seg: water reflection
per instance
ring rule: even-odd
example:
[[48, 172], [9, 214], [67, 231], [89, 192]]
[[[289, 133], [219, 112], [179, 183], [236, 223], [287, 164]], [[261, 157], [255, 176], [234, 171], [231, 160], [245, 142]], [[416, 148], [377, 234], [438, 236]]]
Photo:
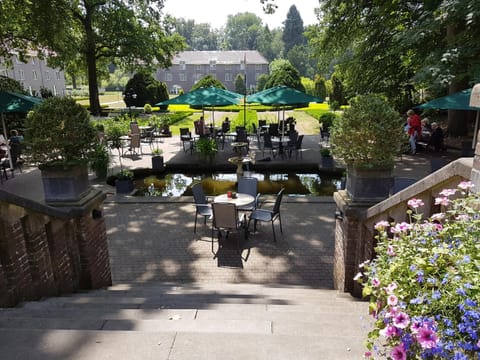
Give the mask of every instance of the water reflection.
[[[233, 173], [197, 174], [184, 174], [176, 173], [174, 174], [165, 174], [159, 177], [153, 175], [142, 179], [137, 179], [135, 183], [138, 196], [191, 196], [191, 185], [195, 182], [202, 182], [206, 195], [213, 196], [236, 190], [237, 175]], [[305, 173], [259, 173], [247, 172], [243, 175], [258, 178], [258, 191], [263, 194], [275, 194], [283, 187], [285, 187], [285, 193], [291, 196], [330, 196], [337, 190], [341, 188], [341, 180], [337, 177], [325, 174]]]

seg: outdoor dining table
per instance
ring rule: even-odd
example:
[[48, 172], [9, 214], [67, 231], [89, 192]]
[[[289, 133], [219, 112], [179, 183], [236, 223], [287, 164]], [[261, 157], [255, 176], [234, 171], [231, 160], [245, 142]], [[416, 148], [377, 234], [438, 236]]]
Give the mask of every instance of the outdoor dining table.
[[280, 137], [272, 137], [271, 139], [272, 143], [277, 144], [278, 144], [279, 152], [279, 153], [283, 158], [284, 154], [284, 150], [285, 146], [287, 146], [290, 139], [288, 136], [282, 136]]
[[243, 193], [236, 193], [236, 197], [234, 198], [230, 198], [229, 199], [228, 194], [224, 194], [216, 196], [213, 201], [215, 202], [232, 203], [233, 203], [238, 207], [244, 206], [250, 204], [255, 201], [255, 198], [251, 195]]

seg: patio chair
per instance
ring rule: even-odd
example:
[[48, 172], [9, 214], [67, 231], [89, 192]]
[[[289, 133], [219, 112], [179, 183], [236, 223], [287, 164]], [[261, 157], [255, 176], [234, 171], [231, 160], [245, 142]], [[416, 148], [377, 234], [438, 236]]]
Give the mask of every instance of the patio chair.
[[268, 133], [272, 136], [279, 136], [279, 125], [277, 124], [270, 124], [269, 128], [268, 129]]
[[253, 177], [247, 177], [243, 176], [238, 179], [237, 193], [243, 193], [248, 194], [254, 197], [256, 199], [251, 203], [237, 208], [240, 211], [253, 211], [257, 207], [258, 199], [260, 195], [257, 190], [258, 186], [258, 179]]
[[[218, 251], [214, 252], [214, 232], [217, 231], [218, 245], [218, 250], [224, 245], [224, 241], [226, 241], [231, 233], [236, 233], [240, 235], [241, 232], [245, 241], [248, 237], [245, 214], [242, 214], [239, 218], [236, 205], [232, 203], [219, 203], [212, 203], [213, 218], [212, 223], [212, 252], [216, 259]], [[237, 252], [240, 253], [240, 236], [237, 237]]]
[[283, 234], [280, 211], [280, 205], [283, 197], [284, 187], [277, 193], [274, 206], [272, 210], [263, 209], [259, 208], [253, 210], [249, 218], [247, 229], [249, 228], [251, 220], [254, 220], [254, 233], [256, 230], [256, 226], [258, 221], [263, 222], [271, 222], [274, 242], [276, 242], [276, 237], [274, 224], [275, 220], [279, 219], [280, 230]]
[[130, 141], [129, 146], [127, 150], [127, 152], [129, 152], [133, 155], [138, 155], [139, 153], [143, 154], [142, 148], [141, 145], [141, 138], [140, 133], [130, 134]]
[[198, 184], [193, 185], [192, 190], [196, 209], [195, 218], [194, 233], [196, 233], [197, 218], [199, 214], [204, 217], [204, 223], [206, 226], [206, 219], [213, 216], [212, 208], [207, 199], [204, 193], [203, 187], [202, 187], [201, 183], [196, 183]]
[[276, 155], [274, 149], [279, 150], [279, 146], [278, 145], [274, 145], [271, 139], [271, 135], [269, 133], [265, 133], [264, 136], [264, 142], [262, 151], [262, 155], [263, 157], [266, 149], [270, 149], [270, 151], [273, 157]]
[[297, 160], [299, 151], [302, 158], [302, 151], [301, 153], [304, 135], [299, 135], [296, 140], [295, 142], [290, 142], [290, 140], [286, 150], [290, 151], [289, 152], [289, 157], [291, 157], [293, 150], [295, 153], [295, 157]]
[[[193, 152], [193, 142], [192, 144], [193, 138], [189, 128], [180, 128], [180, 138], [184, 152], [186, 152], [188, 148], [192, 154]], [[186, 142], [188, 145], [188, 147], [186, 149], [185, 144]]]

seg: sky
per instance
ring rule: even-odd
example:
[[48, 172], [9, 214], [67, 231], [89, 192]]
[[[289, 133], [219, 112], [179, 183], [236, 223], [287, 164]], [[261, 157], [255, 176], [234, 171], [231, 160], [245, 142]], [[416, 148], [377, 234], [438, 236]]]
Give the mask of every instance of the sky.
[[303, 0], [299, 1], [289, 0], [275, 0], [278, 7], [274, 15], [263, 14], [261, 0], [165, 0], [163, 11], [172, 15], [177, 18], [193, 19], [197, 23], [210, 23], [211, 27], [218, 29], [226, 24], [228, 15], [236, 15], [237, 13], [250, 12], [255, 14], [261, 18], [265, 26], [267, 23], [270, 29], [283, 26], [282, 23], [286, 18], [289, 8], [293, 5], [295, 5], [302, 19], [305, 26], [317, 23], [313, 8], [319, 7], [319, 0]]

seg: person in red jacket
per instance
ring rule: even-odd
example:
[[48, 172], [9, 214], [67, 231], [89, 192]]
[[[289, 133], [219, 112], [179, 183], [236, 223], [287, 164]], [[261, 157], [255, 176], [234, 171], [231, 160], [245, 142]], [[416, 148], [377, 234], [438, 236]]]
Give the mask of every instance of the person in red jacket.
[[414, 110], [411, 109], [407, 111], [407, 132], [409, 136], [409, 141], [411, 149], [411, 154], [416, 154], [416, 140], [421, 137], [421, 120], [420, 116], [415, 113]]

